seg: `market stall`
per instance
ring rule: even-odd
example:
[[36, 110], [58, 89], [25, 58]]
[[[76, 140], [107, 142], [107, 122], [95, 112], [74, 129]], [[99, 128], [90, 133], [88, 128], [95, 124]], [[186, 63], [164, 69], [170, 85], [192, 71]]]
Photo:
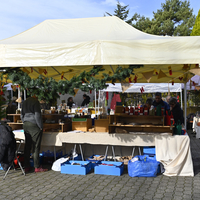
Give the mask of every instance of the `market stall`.
[[[122, 68], [121, 73], [127, 68], [132, 66], [132, 71], [130, 77], [127, 77], [122, 81], [140, 83], [138, 82], [165, 83], [174, 84], [174, 82], [186, 82], [192, 76], [187, 70], [199, 67], [200, 60], [200, 37], [167, 37], [150, 35], [137, 30], [118, 18], [114, 17], [107, 17], [80, 19], [60, 20], [47, 20], [32, 28], [22, 33], [10, 38], [0, 41], [0, 67], [15, 67], [20, 68], [23, 72], [28, 74], [31, 78], [36, 79], [35, 83], [40, 82], [45, 78], [51, 77], [58, 81], [62, 79], [66, 80], [70, 80], [82, 72], [87, 72], [98, 66], [102, 66], [104, 70], [94, 75], [96, 79], [104, 79], [105, 73], [114, 76], [120, 64]], [[113, 140], [115, 143], [106, 143], [112, 145], [125, 145], [128, 143], [121, 138], [118, 140]], [[106, 137], [115, 137], [115, 133], [103, 135]], [[61, 142], [70, 142], [69, 136]], [[79, 83], [86, 81], [86, 77], [83, 77]], [[39, 81], [37, 78], [39, 73], [42, 77]], [[128, 139], [130, 139], [130, 135], [122, 135]], [[90, 137], [86, 137], [86, 142], [90, 141]], [[92, 144], [96, 140], [92, 136]], [[129, 144], [135, 146], [135, 142]], [[71, 84], [72, 89], [74, 89], [73, 83]], [[120, 136], [116, 133], [116, 138]], [[62, 133], [66, 135], [71, 133]], [[144, 137], [149, 138], [146, 134]], [[99, 143], [104, 141], [98, 140]], [[72, 141], [76, 143], [80, 141]], [[140, 140], [140, 145], [143, 144]]]

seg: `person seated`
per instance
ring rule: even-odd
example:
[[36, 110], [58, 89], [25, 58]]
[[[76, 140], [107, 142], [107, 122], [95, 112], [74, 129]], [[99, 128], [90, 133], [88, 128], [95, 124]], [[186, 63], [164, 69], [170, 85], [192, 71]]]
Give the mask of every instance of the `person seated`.
[[72, 108], [74, 101], [73, 103], [73, 98], [71, 97], [69, 97], [67, 102], [67, 106], [69, 106], [70, 110]]
[[179, 119], [182, 125], [184, 122], [183, 111], [180, 106], [180, 105], [177, 101], [177, 99], [173, 97], [173, 99], [172, 97], [169, 101], [170, 109], [172, 112], [174, 120], [174, 121], [177, 125], [177, 123]]
[[89, 104], [90, 100], [90, 97], [88, 95], [84, 94], [83, 97], [84, 100], [83, 101], [81, 105], [81, 106], [85, 106]]
[[162, 97], [160, 92], [156, 92], [155, 95], [155, 100], [153, 102], [153, 106], [156, 107], [160, 105], [162, 106], [160, 107], [164, 107], [164, 112], [166, 116], [166, 111], [170, 109], [169, 104], [166, 102], [162, 100]]

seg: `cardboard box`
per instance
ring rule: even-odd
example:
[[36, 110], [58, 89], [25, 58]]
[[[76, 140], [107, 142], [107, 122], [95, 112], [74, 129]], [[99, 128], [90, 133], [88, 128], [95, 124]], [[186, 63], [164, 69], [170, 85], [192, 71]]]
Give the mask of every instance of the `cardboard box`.
[[89, 131], [90, 128], [92, 128], [92, 119], [90, 118], [73, 118], [72, 121], [72, 130], [76, 130], [85, 131], [85, 132]]
[[123, 162], [119, 162], [105, 161], [101, 161], [101, 162], [96, 165], [95, 165], [94, 169], [94, 173], [97, 174], [108, 175], [121, 176], [122, 172], [123, 174], [124, 168], [124, 164]]
[[95, 128], [96, 132], [108, 132], [109, 130], [108, 126], [109, 128], [109, 119], [98, 119], [96, 120], [95, 121]]
[[61, 164], [61, 173], [64, 174], [70, 174], [85, 175], [91, 171], [91, 163], [87, 161], [78, 161], [73, 160], [69, 161], [65, 161], [67, 162]]
[[116, 106], [115, 109], [115, 113], [123, 113], [124, 109], [124, 107], [122, 106]]

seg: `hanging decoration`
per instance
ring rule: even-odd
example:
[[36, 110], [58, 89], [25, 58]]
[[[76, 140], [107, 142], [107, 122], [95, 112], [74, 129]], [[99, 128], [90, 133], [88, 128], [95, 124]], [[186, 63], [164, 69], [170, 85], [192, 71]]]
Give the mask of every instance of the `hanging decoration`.
[[158, 74], [158, 73], [156, 69], [154, 69], [154, 71], [156, 74], [157, 76]]
[[184, 64], [182, 69], [186, 71], [190, 69], [190, 66], [188, 64]]
[[174, 79], [172, 79], [172, 85], [174, 85]]
[[168, 66], [169, 73], [170, 77], [172, 74], [172, 70], [171, 66]]
[[[101, 65], [95, 66], [88, 72], [84, 71], [77, 75], [75, 75], [69, 80], [62, 80], [56, 81], [51, 77], [46, 77], [42, 76], [43, 73], [47, 73], [47, 70], [43, 68], [42, 70], [40, 69], [39, 73], [40, 73], [39, 77], [33, 79], [26, 73], [19, 68], [6, 68], [6, 72], [3, 75], [7, 74], [9, 79], [11, 80], [13, 84], [17, 84], [20, 85], [22, 90], [27, 89], [28, 96], [31, 93], [36, 95], [39, 100], [44, 100], [47, 104], [56, 99], [59, 98], [59, 93], [63, 95], [68, 94], [75, 95], [74, 87], [75, 88], [79, 89], [85, 92], [96, 89], [98, 91], [106, 88], [109, 86], [105, 83], [112, 82], [114, 85], [116, 81], [121, 82], [132, 75], [136, 75], [135, 76], [135, 82], [137, 82], [137, 75], [134, 74], [133, 70], [141, 67], [144, 65], [131, 65], [127, 68], [123, 68], [119, 65], [113, 72], [107, 73], [101, 75], [105, 78], [99, 79], [94, 75], [98, 75], [100, 72], [106, 70]], [[84, 84], [81, 84], [83, 80]]]
[[131, 84], [129, 83], [121, 83], [122, 91], [123, 94], [127, 89], [131, 87]]
[[136, 74], [134, 78], [134, 83], [137, 83], [137, 80], [138, 76]]
[[16, 90], [16, 85], [11, 85], [12, 90], [15, 92]]
[[179, 77], [179, 80], [182, 81], [183, 77]]
[[168, 76], [161, 70], [160, 70], [158, 75], [158, 79], [163, 78]]
[[64, 77], [64, 72], [62, 72], [61, 75], [61, 81]]
[[132, 83], [131, 78], [130, 76], [129, 79], [129, 83]]
[[76, 96], [76, 95], [79, 90], [80, 89], [74, 89], [74, 94], [75, 92], [74, 97]]
[[33, 73], [33, 67], [31, 67], [31, 73]]
[[140, 88], [141, 93], [144, 93], [144, 88], [142, 88], [144, 87]]
[[149, 83], [151, 78], [152, 78], [154, 71], [155, 70], [147, 72], [142, 73], [143, 76], [147, 81]]

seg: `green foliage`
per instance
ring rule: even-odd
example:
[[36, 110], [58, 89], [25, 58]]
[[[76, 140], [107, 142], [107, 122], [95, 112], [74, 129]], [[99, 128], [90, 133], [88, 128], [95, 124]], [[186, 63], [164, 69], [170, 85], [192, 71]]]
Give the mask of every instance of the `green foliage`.
[[[166, 0], [166, 2], [161, 4], [161, 9], [159, 9], [155, 12], [153, 12], [153, 19], [143, 16], [137, 13], [134, 14], [133, 17], [126, 21], [127, 18], [129, 13], [129, 9], [127, 10], [128, 5], [126, 6], [122, 6], [118, 1], [117, 5], [117, 9], [114, 10], [115, 14], [114, 15], [125, 21], [134, 27], [144, 32], [151, 34], [157, 35], [161, 35], [166, 36], [164, 35], [173, 36], [189, 36], [191, 32], [191, 30], [195, 22], [195, 15], [193, 15], [193, 9], [190, 8], [190, 2], [186, 0], [187, 1], [175, 0]], [[106, 13], [110, 15], [112, 14]]]
[[7, 68], [4, 74], [8, 74], [8, 79], [12, 80], [13, 84], [19, 84], [22, 90], [27, 90], [28, 95], [35, 95], [39, 98], [37, 99], [46, 101], [46, 103], [53, 102], [58, 98], [59, 98], [59, 94], [68, 94], [75, 95], [74, 89], [77, 88], [83, 91], [88, 92], [91, 90], [101, 90], [107, 88], [107, 82], [112, 82], [113, 84], [117, 81], [123, 81], [127, 78], [129, 78], [135, 68], [139, 68], [144, 65], [131, 65], [127, 68], [122, 68], [120, 65], [113, 74], [112, 76], [108, 74], [103, 73], [104, 78], [100, 79], [94, 77], [104, 70], [103, 66], [94, 66], [92, 70], [88, 72], [84, 71], [78, 75], [71, 78], [71, 80], [61, 80], [57, 82], [52, 78], [45, 78], [40, 75], [37, 79], [31, 79], [29, 75], [18, 68], [10, 69], [12, 68]]
[[[128, 6], [130, 5], [122, 6], [119, 1], [117, 3], [117, 9], [114, 10], [114, 14], [113, 15], [116, 16], [118, 17], [129, 24], [132, 24], [130, 23], [134, 20], [132, 18], [127, 20], [129, 12]], [[107, 15], [112, 16], [110, 13], [106, 12]]]
[[192, 31], [190, 35], [193, 36], [200, 36], [200, 9], [196, 18], [195, 23], [193, 27]]

